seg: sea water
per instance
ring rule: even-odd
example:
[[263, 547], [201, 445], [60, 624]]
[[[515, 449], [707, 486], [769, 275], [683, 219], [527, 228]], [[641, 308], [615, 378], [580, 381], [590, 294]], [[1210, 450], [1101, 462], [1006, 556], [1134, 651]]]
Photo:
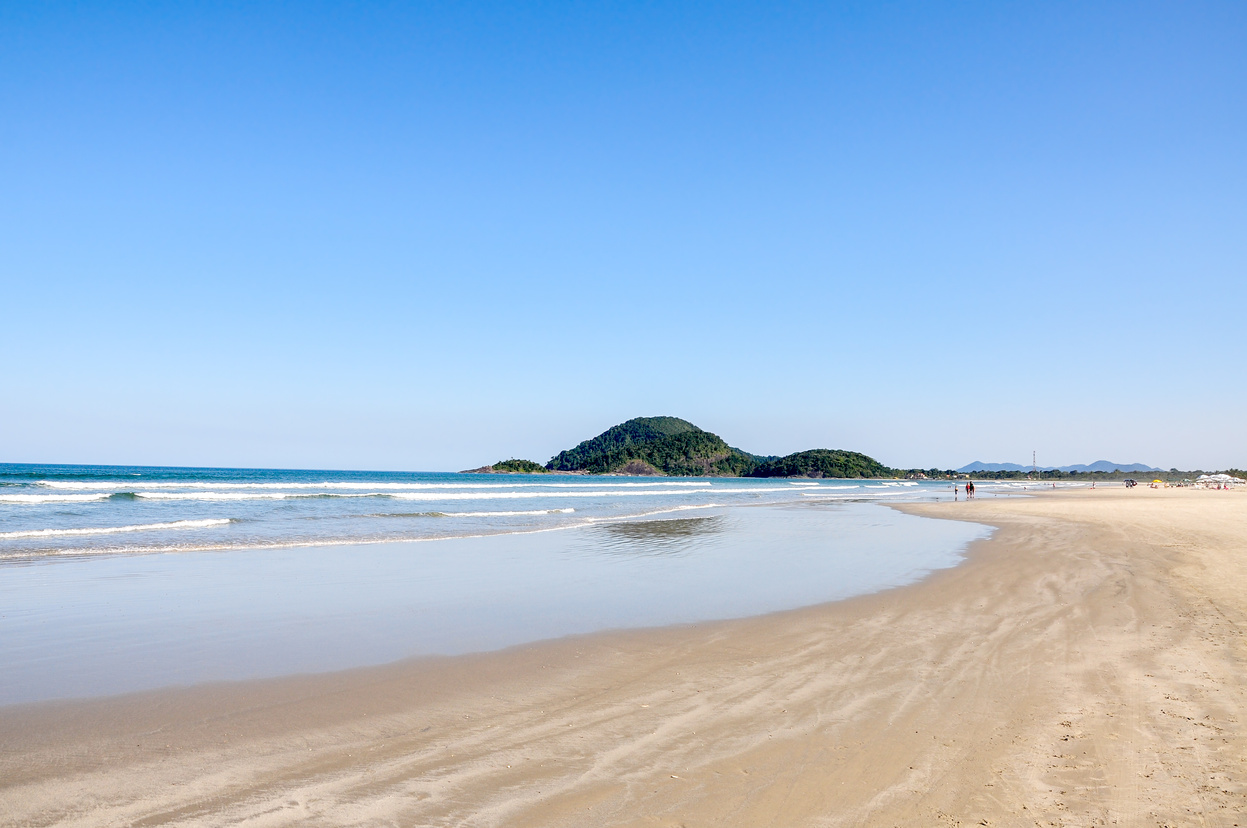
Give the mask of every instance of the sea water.
[[563, 529], [617, 519], [672, 514], [721, 506], [826, 500], [881, 501], [953, 498], [951, 483], [939, 481], [817, 480], [694, 478], [655, 478], [555, 475], [497, 475], [434, 473], [71, 466], [0, 464], [0, 564], [52, 557], [232, 549], [237, 550], [350, 543], [368, 543]]
[[748, 616], [835, 600], [910, 582], [960, 560], [968, 543], [988, 533], [982, 525], [917, 518], [886, 508], [885, 502], [953, 498], [950, 484], [917, 481], [680, 479], [659, 478], [2, 465], [0, 469], [0, 703], [109, 694], [207, 681], [255, 678], [377, 664], [411, 656], [481, 651], [570, 634]]

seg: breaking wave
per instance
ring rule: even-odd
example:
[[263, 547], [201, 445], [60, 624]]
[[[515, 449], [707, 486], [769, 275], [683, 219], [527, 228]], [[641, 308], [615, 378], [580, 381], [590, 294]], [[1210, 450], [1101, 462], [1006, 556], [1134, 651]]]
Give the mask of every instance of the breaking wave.
[[140, 524], [125, 526], [28, 530], [22, 531], [0, 532], [0, 539], [94, 535], [101, 535], [158, 530], [167, 530], [196, 529], [231, 524], [231, 519], [203, 519], [201, 520], [182, 520], [162, 523]]
[[[582, 491], [540, 492], [442, 492], [420, 491], [379, 491], [355, 493], [226, 492], [172, 492], [144, 491], [128, 493], [134, 497], [151, 500], [206, 501], [269, 500], [328, 498], [353, 498], [376, 497], [418, 501], [524, 499], [576, 498], [686, 495], [710, 490], [706, 489], [648, 490], [643, 491], [612, 489]], [[110, 495], [85, 495], [76, 497], [86, 499], [101, 499]]]
[[[222, 482], [200, 479], [183, 481], [142, 481], [141, 486], [145, 489], [171, 489], [204, 488], [237, 490], [242, 489], [260, 489], [303, 490], [314, 489], [375, 490], [398, 489], [402, 490], [449, 489], [538, 488], [584, 488], [595, 485], [597, 481], [582, 483], [543, 483], [519, 481], [502, 483], [421, 483], [370, 481], [274, 482]], [[136, 481], [65, 481], [41, 480], [35, 484], [52, 489], [85, 491], [98, 490], [127, 490], [135, 486]], [[651, 482], [613, 482], [607, 485], [620, 488], [681, 487], [706, 488], [712, 484], [700, 481], [665, 481]]]
[[51, 494], [47, 495], [37, 494], [0, 494], [0, 502], [11, 503], [64, 503], [98, 501], [111, 497], [106, 493], [98, 494]]

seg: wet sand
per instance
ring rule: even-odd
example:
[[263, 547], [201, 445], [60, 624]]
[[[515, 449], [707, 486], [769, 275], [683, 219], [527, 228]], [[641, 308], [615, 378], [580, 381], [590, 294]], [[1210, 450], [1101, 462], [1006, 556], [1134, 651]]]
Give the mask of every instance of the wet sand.
[[911, 586], [833, 604], [739, 621], [577, 637], [478, 656], [410, 661], [376, 669], [157, 692], [96, 701], [0, 707], [0, 825], [229, 824], [562, 826], [567, 825], [1247, 825], [1247, 674], [1247, 492], [1112, 489], [902, 507], [926, 516], [978, 521], [1000, 527], [994, 538], [973, 545], [967, 563]]

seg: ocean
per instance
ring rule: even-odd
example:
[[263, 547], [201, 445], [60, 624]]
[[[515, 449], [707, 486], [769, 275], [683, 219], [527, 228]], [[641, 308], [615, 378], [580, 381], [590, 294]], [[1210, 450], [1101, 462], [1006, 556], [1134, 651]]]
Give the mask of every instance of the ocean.
[[[885, 507], [888, 502], [953, 499], [949, 483], [916, 481], [732, 479], [23, 465], [0, 465], [0, 704], [110, 694], [211, 681], [248, 679], [380, 664], [406, 657], [483, 651], [572, 634], [743, 617], [827, 602], [901, 585], [960, 562], [968, 544], [991, 531], [977, 524], [913, 517]], [[1011, 493], [1021, 487], [983, 485], [980, 497]]]
[[805, 480], [701, 478], [654, 478], [548, 475], [491, 475], [439, 473], [0, 464], [0, 564], [60, 556], [255, 549], [332, 544], [388, 542], [553, 530], [726, 506], [825, 501], [887, 502], [953, 498], [947, 482], [854, 480]]

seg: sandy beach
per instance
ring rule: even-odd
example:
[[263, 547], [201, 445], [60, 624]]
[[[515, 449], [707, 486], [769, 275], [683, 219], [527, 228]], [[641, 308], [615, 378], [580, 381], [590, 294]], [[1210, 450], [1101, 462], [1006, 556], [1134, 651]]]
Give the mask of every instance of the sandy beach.
[[914, 585], [833, 604], [738, 621], [575, 637], [485, 655], [411, 661], [374, 669], [148, 693], [86, 702], [60, 702], [0, 708], [0, 825], [460, 825], [489, 826], [912, 825], [1240, 825], [1247, 805], [1247, 640], [1247, 492], [1102, 489], [898, 507], [924, 516], [984, 522], [999, 530], [971, 548], [967, 562]]

